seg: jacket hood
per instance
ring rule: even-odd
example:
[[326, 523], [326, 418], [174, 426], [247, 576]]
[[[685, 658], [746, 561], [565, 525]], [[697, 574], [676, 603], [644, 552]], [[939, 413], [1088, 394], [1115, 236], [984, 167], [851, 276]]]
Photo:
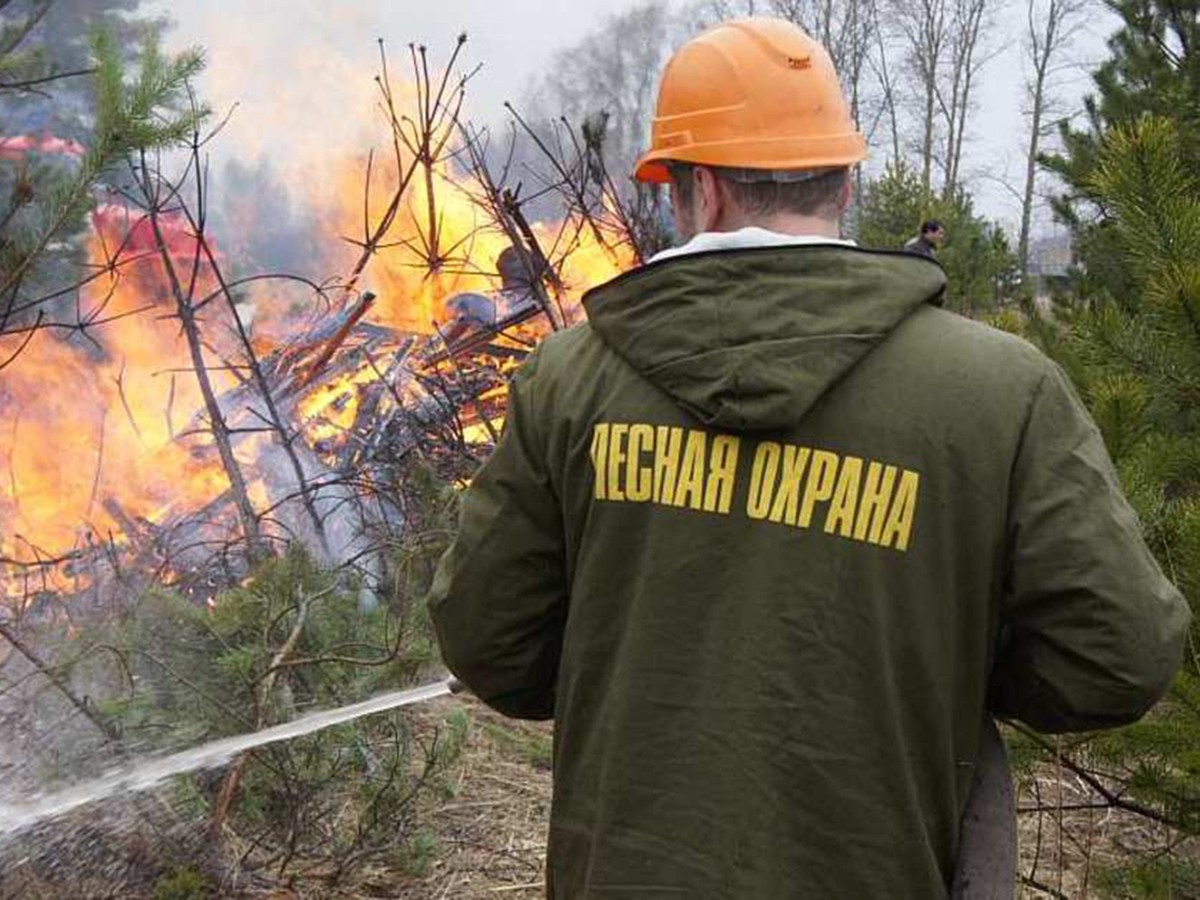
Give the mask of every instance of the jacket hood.
[[582, 300], [592, 326], [601, 339], [640, 373], [709, 426], [734, 431], [768, 430], [796, 424], [818, 399], [916, 309], [927, 303], [940, 303], [947, 279], [937, 262], [909, 254], [824, 245], [724, 250], [672, 258], [634, 270], [588, 292]]

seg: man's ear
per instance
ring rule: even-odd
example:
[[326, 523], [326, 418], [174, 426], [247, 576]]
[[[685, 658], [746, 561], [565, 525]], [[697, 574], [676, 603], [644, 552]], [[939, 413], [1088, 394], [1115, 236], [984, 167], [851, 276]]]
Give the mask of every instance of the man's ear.
[[844, 213], [849, 207], [853, 198], [852, 169], [847, 169], [844, 176], [841, 190], [839, 196], [839, 213]]
[[696, 223], [698, 232], [718, 231], [728, 209], [728, 198], [716, 174], [708, 167], [697, 165], [692, 170], [694, 181], [693, 187], [695, 199]]

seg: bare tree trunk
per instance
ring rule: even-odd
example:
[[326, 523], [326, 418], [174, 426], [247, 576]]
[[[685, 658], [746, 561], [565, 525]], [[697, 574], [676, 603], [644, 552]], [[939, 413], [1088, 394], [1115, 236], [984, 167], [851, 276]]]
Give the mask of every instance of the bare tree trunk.
[[954, 150], [958, 136], [959, 108], [962, 98], [964, 70], [957, 60], [952, 58], [951, 65], [951, 79], [949, 103], [942, 96], [942, 91], [938, 90], [938, 103], [946, 123], [946, 143], [943, 155], [944, 165], [943, 195], [947, 197], [952, 195], [955, 184], [954, 159]]
[[935, 137], [936, 133], [935, 112], [935, 103], [943, 60], [944, 49], [947, 37], [945, 0], [923, 0], [921, 7], [925, 15], [920, 27], [922, 42], [920, 54], [920, 71], [925, 99], [925, 111], [922, 165], [923, 183], [928, 190], [931, 186]]
[[878, 19], [879, 11], [878, 6], [873, 6], [875, 43], [878, 56], [878, 64], [875, 69], [883, 95], [884, 108], [888, 117], [892, 149], [892, 163], [897, 164], [901, 158], [901, 149], [900, 134], [895, 92], [895, 83], [892, 77], [888, 61], [888, 53], [884, 33]]
[[[1029, 243], [1037, 169], [1037, 159], [1040, 141], [1044, 108], [1047, 54], [1043, 53], [1035, 59], [1035, 72], [1031, 98], [1032, 104], [1030, 111], [1030, 130], [1025, 170], [1025, 175], [1021, 209], [1021, 220], [1018, 247], [1018, 256], [1020, 269], [1022, 276], [1028, 276], [1029, 260]], [[1051, 10], [1055, 5], [1057, 0], [1051, 0]], [[1032, 9], [1033, 0], [1029, 0]]]
[[[833, 43], [833, 0], [824, 0], [819, 11], [819, 28], [820, 40], [827, 46]], [[841, 72], [841, 67], [839, 66], [837, 71]]]
[[1018, 244], [1018, 258], [1022, 276], [1028, 276], [1030, 239], [1041, 141], [1044, 135], [1053, 77], [1059, 66], [1056, 61], [1069, 45], [1083, 23], [1083, 14], [1090, 6], [1089, 0], [1049, 0], [1044, 7], [1044, 16], [1039, 20], [1039, 0], [1027, 0], [1027, 52], [1033, 75], [1026, 86], [1029, 102], [1029, 136], [1026, 154], [1024, 184], [1021, 201], [1021, 221]]
[[922, 183], [928, 189], [932, 184], [938, 128], [939, 104], [939, 83], [942, 76], [950, 33], [947, 11], [948, 0], [889, 0], [888, 8], [889, 19], [903, 43], [906, 52], [908, 81], [914, 94], [920, 98], [919, 147]]
[[971, 105], [971, 90], [975, 76], [988, 57], [980, 55], [980, 38], [991, 8], [988, 0], [956, 0], [951, 52], [952, 78], [952, 102], [947, 111], [948, 127], [945, 194], [948, 198], [959, 185], [961, 178], [961, 164], [964, 142]]

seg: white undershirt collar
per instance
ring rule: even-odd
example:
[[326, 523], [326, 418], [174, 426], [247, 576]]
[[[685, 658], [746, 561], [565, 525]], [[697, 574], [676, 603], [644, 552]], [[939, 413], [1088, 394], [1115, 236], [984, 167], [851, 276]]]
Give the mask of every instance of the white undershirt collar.
[[667, 249], [653, 256], [648, 262], [653, 263], [681, 256], [719, 250], [790, 246], [821, 245], [852, 247], [858, 246], [852, 241], [813, 235], [799, 235], [779, 233], [755, 226], [751, 226], [729, 232], [702, 232], [681, 246]]

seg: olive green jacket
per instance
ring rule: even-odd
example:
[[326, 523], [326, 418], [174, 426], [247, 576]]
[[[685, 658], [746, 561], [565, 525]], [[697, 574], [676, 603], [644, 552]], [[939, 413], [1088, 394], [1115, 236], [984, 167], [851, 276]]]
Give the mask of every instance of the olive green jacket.
[[1162, 693], [1179, 661], [1189, 612], [1150, 556], [1095, 428], [1061, 371], [1026, 342], [937, 308], [945, 275], [930, 259], [842, 247], [809, 246], [721, 251], [653, 263], [595, 289], [584, 298], [590, 323], [549, 338], [513, 379], [504, 437], [464, 497], [460, 534], [440, 566], [430, 602], [446, 663], [482, 700], [510, 716], [555, 719], [554, 794], [548, 853], [549, 892], [552, 898], [856, 898], [945, 898], [985, 708], [1049, 732], [1111, 726], [1137, 719]]

